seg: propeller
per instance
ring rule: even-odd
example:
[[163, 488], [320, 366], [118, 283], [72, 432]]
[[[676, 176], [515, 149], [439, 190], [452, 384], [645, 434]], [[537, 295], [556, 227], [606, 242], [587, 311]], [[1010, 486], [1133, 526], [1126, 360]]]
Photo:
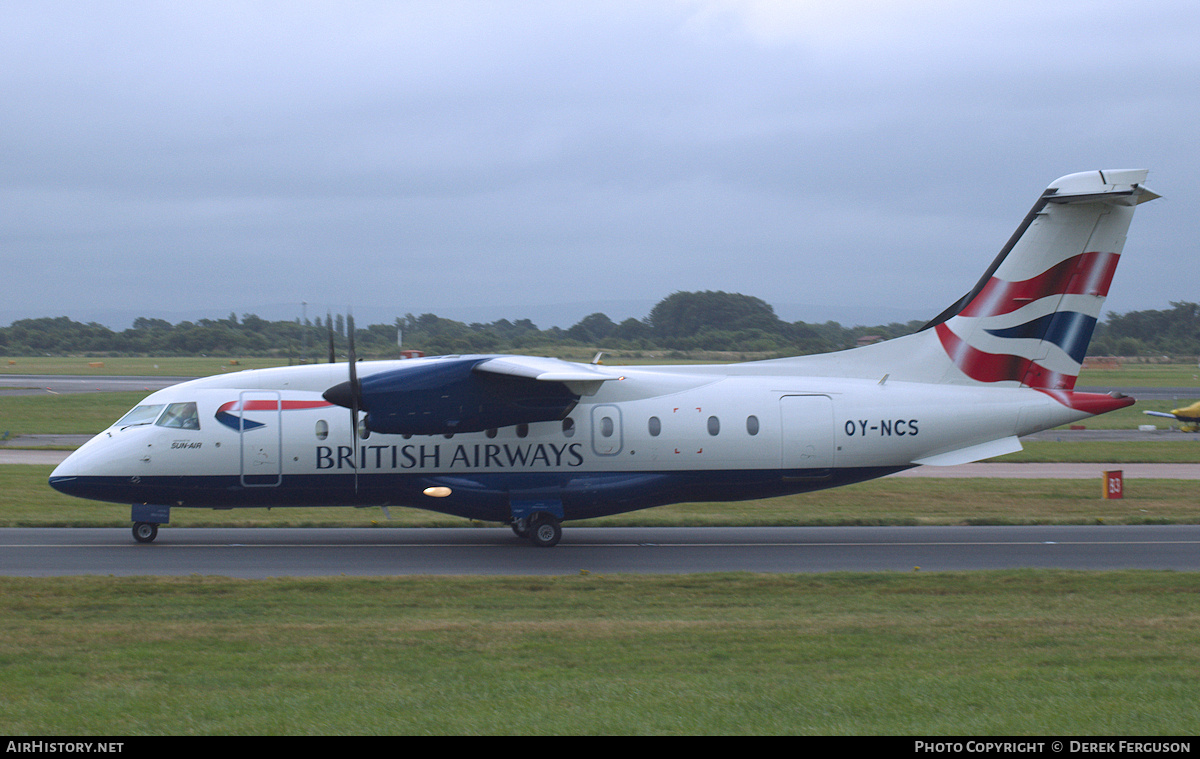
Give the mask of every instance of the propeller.
[[[358, 489], [359, 434], [358, 429], [360, 411], [362, 407], [362, 388], [357, 376], [354, 320], [352, 315], [348, 314], [347, 319], [348, 343], [348, 381], [332, 386], [323, 393], [323, 397], [330, 403], [348, 408], [351, 413], [351, 436], [353, 441], [354, 487], [356, 494]], [[333, 338], [332, 327], [330, 327], [330, 348], [331, 362], [333, 357]]]

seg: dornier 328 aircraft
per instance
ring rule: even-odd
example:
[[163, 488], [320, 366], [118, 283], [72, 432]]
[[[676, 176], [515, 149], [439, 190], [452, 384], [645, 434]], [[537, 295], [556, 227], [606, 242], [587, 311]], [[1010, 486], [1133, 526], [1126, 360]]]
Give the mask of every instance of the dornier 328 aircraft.
[[148, 543], [178, 507], [406, 506], [506, 524], [539, 547], [558, 543], [563, 522], [680, 502], [758, 499], [855, 483], [921, 465], [955, 465], [1020, 450], [1018, 437], [1131, 405], [1130, 397], [1076, 392], [1074, 385], [1137, 204], [1159, 197], [1145, 188], [1146, 170], [1081, 172], [1060, 178], [1047, 188], [972, 290], [914, 334], [842, 352], [726, 365], [615, 367], [528, 356], [472, 355], [364, 362], [326, 364], [246, 371], [185, 382], [154, 393], [119, 421], [70, 455], [49, 477], [54, 489], [85, 498], [132, 504], [133, 537]]

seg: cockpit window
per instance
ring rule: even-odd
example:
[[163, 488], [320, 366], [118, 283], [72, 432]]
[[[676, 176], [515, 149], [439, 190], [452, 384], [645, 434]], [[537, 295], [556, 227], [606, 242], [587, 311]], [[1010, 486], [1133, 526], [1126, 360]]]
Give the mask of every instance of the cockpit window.
[[120, 419], [114, 426], [124, 427], [149, 424], [153, 423], [163, 409], [163, 405], [141, 405], [136, 407]]
[[157, 422], [157, 426], [194, 430], [200, 430], [199, 416], [196, 403], [192, 402], [170, 404]]

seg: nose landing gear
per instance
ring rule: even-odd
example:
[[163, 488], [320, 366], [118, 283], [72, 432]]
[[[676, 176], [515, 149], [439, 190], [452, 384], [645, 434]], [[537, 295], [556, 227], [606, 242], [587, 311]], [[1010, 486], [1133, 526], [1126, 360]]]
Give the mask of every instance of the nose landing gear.
[[170, 507], [150, 504], [134, 504], [131, 509], [132, 533], [134, 539], [140, 543], [151, 543], [156, 539], [159, 525], [170, 523]]
[[135, 522], [132, 528], [132, 534], [134, 539], [140, 543], [149, 543], [154, 541], [158, 533], [158, 524], [147, 522]]

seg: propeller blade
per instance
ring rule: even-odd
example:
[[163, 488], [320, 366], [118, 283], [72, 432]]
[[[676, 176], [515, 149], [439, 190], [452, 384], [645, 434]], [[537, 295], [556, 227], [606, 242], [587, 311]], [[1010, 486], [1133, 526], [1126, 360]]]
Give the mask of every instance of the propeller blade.
[[[357, 494], [358, 486], [359, 439], [359, 419], [362, 408], [362, 387], [357, 375], [357, 360], [355, 340], [355, 328], [352, 314], [347, 316], [348, 341], [348, 380], [328, 388], [322, 395], [329, 403], [350, 409], [354, 470], [354, 489]], [[334, 351], [332, 319], [329, 320], [330, 359], [332, 364], [335, 357]]]
[[328, 347], [329, 363], [335, 363], [336, 358], [335, 353], [334, 341], [333, 322], [331, 314], [327, 312]]
[[355, 330], [353, 315], [348, 315], [347, 320], [349, 371], [351, 387], [355, 410], [359, 405], [358, 401], [361, 395], [361, 387], [358, 382], [357, 377], [356, 365]]
[[351, 429], [353, 441], [354, 469], [354, 489], [357, 494], [358, 486], [359, 436], [358, 428], [359, 422], [359, 412], [361, 404], [361, 385], [358, 380], [356, 367], [355, 328], [352, 314], [348, 314], [347, 319], [350, 407], [352, 419]]

